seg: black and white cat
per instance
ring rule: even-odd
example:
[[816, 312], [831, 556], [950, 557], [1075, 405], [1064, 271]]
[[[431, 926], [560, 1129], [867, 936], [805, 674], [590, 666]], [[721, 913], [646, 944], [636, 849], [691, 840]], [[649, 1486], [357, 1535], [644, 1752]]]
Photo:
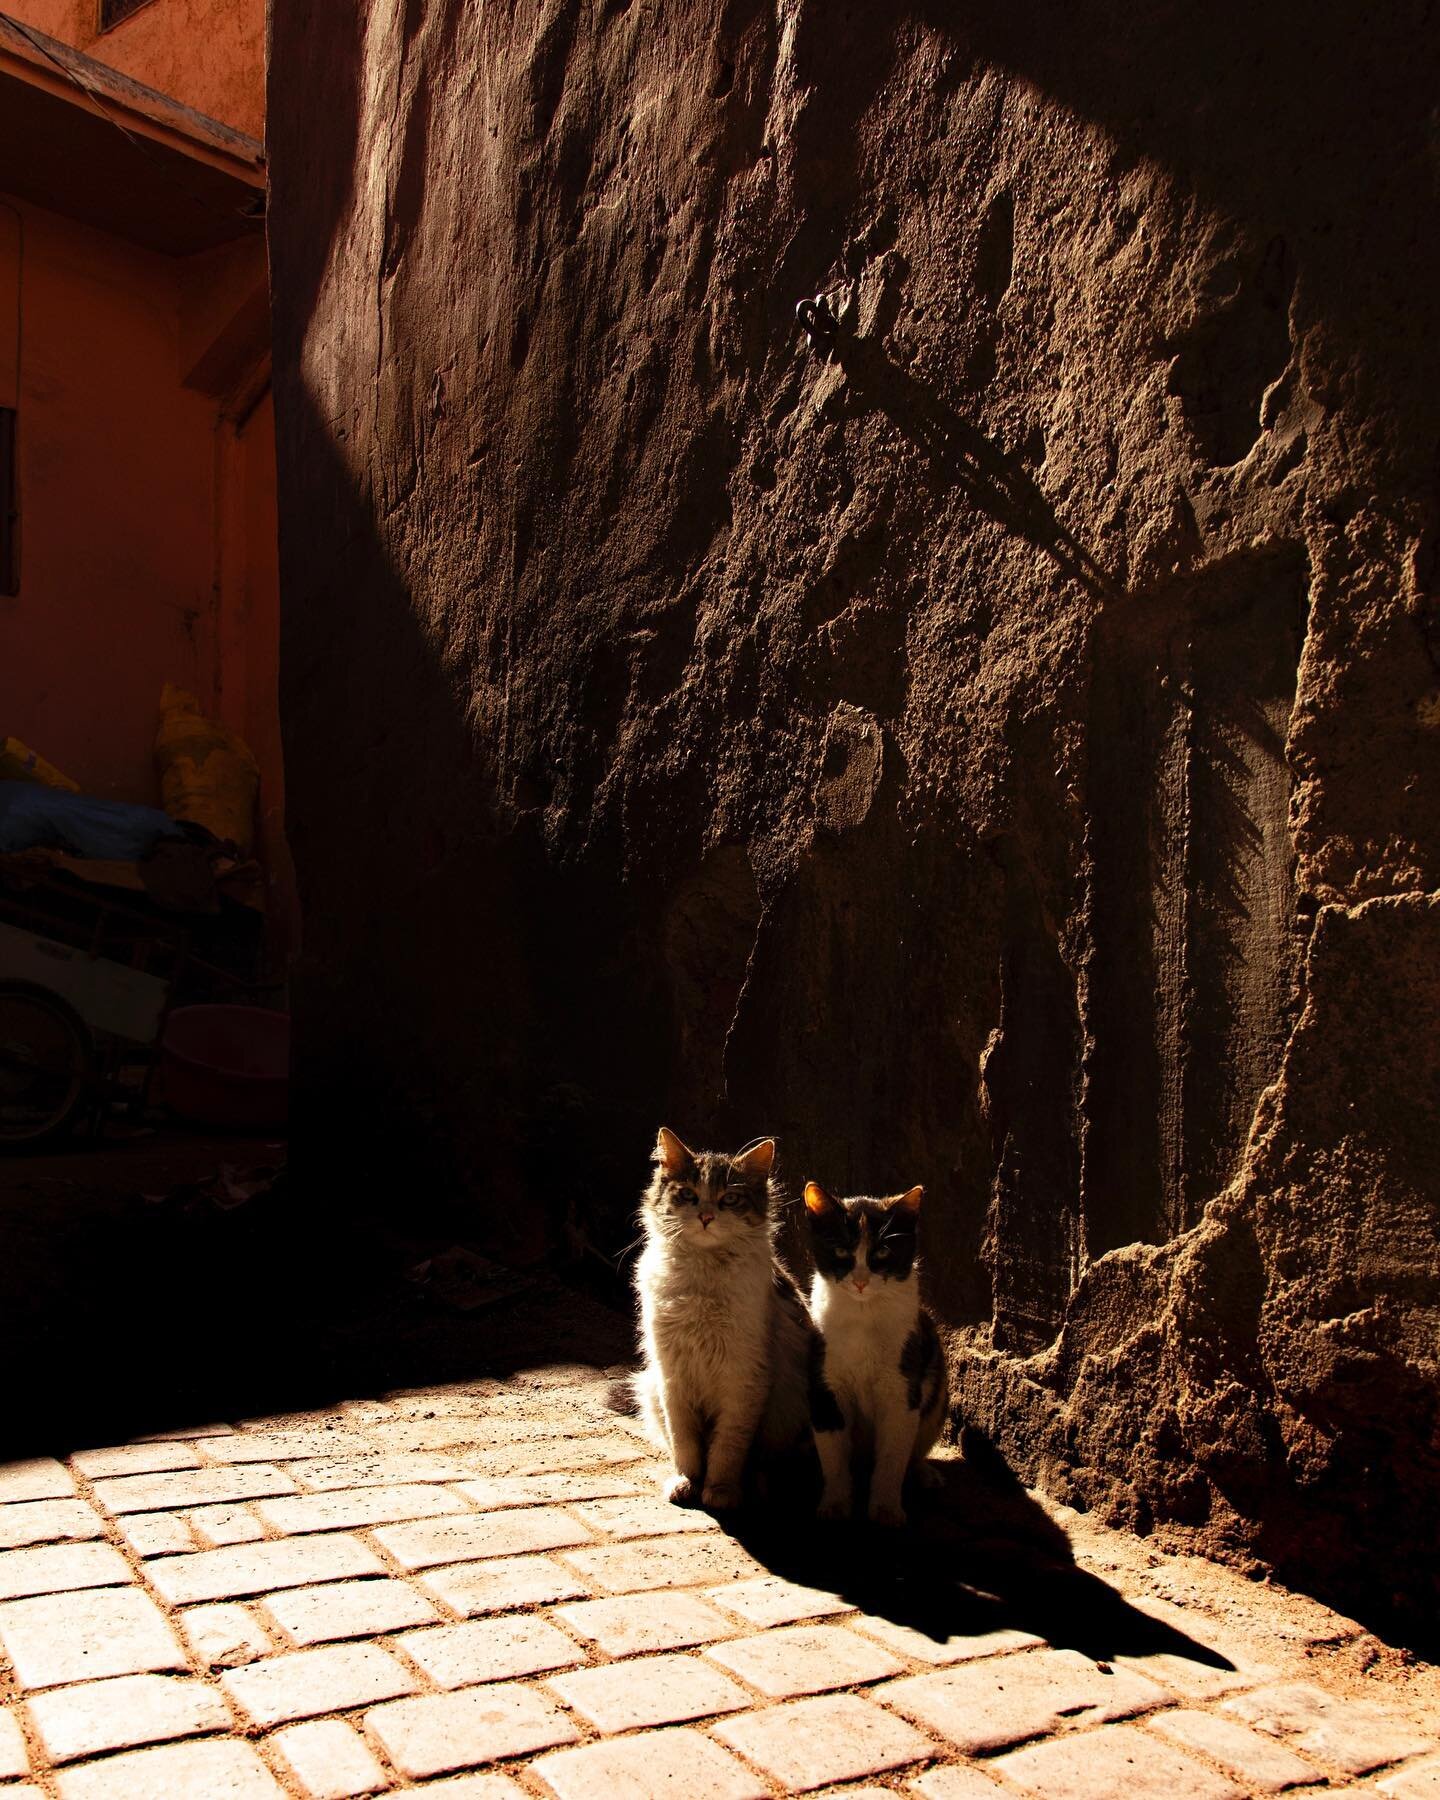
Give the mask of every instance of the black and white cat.
[[644, 1365], [635, 1385], [640, 1414], [654, 1442], [668, 1453], [674, 1471], [664, 1490], [673, 1502], [726, 1509], [739, 1505], [746, 1457], [756, 1439], [765, 1450], [787, 1452], [804, 1439], [808, 1426], [808, 1369], [813, 1328], [792, 1278], [771, 1249], [776, 1222], [771, 1174], [776, 1145], [768, 1138], [737, 1154], [692, 1151], [672, 1132], [662, 1126], [654, 1151], [654, 1173], [642, 1205], [646, 1245], [635, 1269]]
[[873, 1456], [868, 1512], [873, 1523], [895, 1526], [905, 1524], [902, 1485], [911, 1470], [923, 1476], [923, 1460], [944, 1426], [948, 1402], [948, 1371], [936, 1328], [919, 1301], [918, 1222], [923, 1189], [917, 1186], [894, 1198], [836, 1198], [812, 1181], [803, 1192], [815, 1269], [809, 1312], [822, 1338], [811, 1379], [811, 1420], [825, 1484], [819, 1510], [823, 1518], [847, 1518], [852, 1508], [852, 1462], [856, 1453]]

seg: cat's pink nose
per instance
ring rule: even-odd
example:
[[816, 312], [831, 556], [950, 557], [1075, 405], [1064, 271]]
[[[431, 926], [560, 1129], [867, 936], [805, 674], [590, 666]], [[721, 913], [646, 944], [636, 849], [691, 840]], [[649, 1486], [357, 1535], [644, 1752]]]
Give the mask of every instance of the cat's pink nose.
[[857, 1277], [853, 1279], [853, 1284], [858, 1292], [864, 1292], [868, 1284], [868, 1277], [862, 1279]]
[[707, 1229], [712, 1222], [715, 1216], [713, 1212], [703, 1212], [699, 1215], [702, 1226]]

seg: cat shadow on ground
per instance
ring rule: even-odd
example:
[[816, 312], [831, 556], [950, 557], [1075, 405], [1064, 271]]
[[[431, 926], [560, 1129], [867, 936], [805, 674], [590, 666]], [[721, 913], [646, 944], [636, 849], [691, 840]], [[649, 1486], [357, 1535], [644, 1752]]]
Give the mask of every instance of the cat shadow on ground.
[[938, 1485], [910, 1498], [910, 1526], [897, 1532], [862, 1524], [820, 1525], [796, 1492], [791, 1504], [749, 1510], [726, 1524], [733, 1537], [769, 1571], [797, 1584], [830, 1592], [867, 1613], [916, 1630], [937, 1643], [1003, 1631], [1031, 1632], [1055, 1648], [1073, 1648], [1102, 1663], [1116, 1656], [1178, 1655], [1223, 1672], [1234, 1666], [1218, 1652], [1133, 1606], [1106, 1582], [1076, 1566], [1066, 1533], [1027, 1492], [996, 1450], [980, 1435], [967, 1432], [965, 1457], [931, 1463]]

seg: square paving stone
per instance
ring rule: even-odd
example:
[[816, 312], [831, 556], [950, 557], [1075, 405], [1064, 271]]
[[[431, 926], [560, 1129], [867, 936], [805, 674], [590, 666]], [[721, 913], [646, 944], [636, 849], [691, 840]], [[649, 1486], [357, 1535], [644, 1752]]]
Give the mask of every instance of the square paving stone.
[[718, 1521], [703, 1511], [676, 1506], [652, 1494], [598, 1500], [574, 1505], [573, 1511], [598, 1533], [613, 1539], [645, 1538], [680, 1533], [713, 1532], [720, 1530]]
[[[956, 1765], [932, 1770], [917, 1778], [911, 1785], [911, 1791], [925, 1800], [1001, 1800], [1002, 1791], [996, 1782], [972, 1767]], [[1174, 1800], [1183, 1800], [1183, 1796], [1176, 1796]]]
[[705, 1644], [735, 1635], [735, 1625], [697, 1595], [682, 1592], [630, 1594], [558, 1607], [557, 1615], [567, 1627], [598, 1646], [607, 1656], [622, 1657]]
[[584, 1661], [584, 1651], [561, 1630], [534, 1615], [520, 1615], [506, 1618], [474, 1621], [408, 1633], [398, 1640], [405, 1653], [441, 1688], [456, 1688], [492, 1681], [510, 1679], [574, 1665]]
[[197, 1659], [207, 1668], [243, 1666], [271, 1653], [276, 1646], [249, 1609], [237, 1603], [223, 1603], [192, 1608], [179, 1615], [182, 1630]]
[[116, 1521], [119, 1532], [131, 1549], [141, 1558], [193, 1551], [201, 1546], [185, 1517], [177, 1513], [157, 1512], [127, 1515]]
[[264, 1598], [267, 1611], [297, 1644], [305, 1645], [380, 1635], [440, 1620], [439, 1610], [408, 1582], [385, 1578], [372, 1580], [333, 1582], [319, 1586], [281, 1591]]
[[416, 1691], [420, 1683], [392, 1656], [377, 1644], [339, 1646], [280, 1655], [227, 1673], [221, 1679], [221, 1685], [249, 1719], [262, 1727], [355, 1708]]
[[784, 1699], [845, 1688], [901, 1673], [903, 1665], [881, 1647], [843, 1626], [802, 1626], [779, 1629], [717, 1645], [707, 1652], [709, 1658], [735, 1674], [769, 1698]]
[[128, 1585], [132, 1579], [130, 1568], [120, 1553], [107, 1543], [81, 1542], [28, 1548], [0, 1554], [0, 1601], [92, 1587]]
[[123, 1749], [230, 1728], [233, 1720], [219, 1695], [202, 1681], [148, 1673], [42, 1692], [29, 1701], [31, 1716], [46, 1751], [54, 1763], [73, 1761], [104, 1751]]
[[1246, 1790], [1173, 1746], [1162, 1744], [1147, 1732], [1123, 1724], [1058, 1740], [1001, 1756], [992, 1766], [1017, 1785], [1051, 1800], [1164, 1800], [1244, 1800]]
[[754, 1579], [739, 1581], [707, 1591], [706, 1598], [751, 1626], [761, 1628], [788, 1624], [807, 1619], [855, 1611], [853, 1606], [832, 1593], [792, 1583], [778, 1576], [764, 1575]]
[[376, 1539], [404, 1568], [415, 1569], [467, 1559], [486, 1559], [588, 1543], [593, 1535], [589, 1529], [567, 1513], [551, 1508], [534, 1508], [490, 1514], [468, 1513], [462, 1517], [383, 1527], [374, 1533]]
[[1044, 1640], [1027, 1631], [1006, 1628], [970, 1635], [958, 1634], [939, 1639], [919, 1629], [863, 1614], [852, 1622], [857, 1629], [899, 1655], [939, 1667], [975, 1660], [1016, 1650], [1041, 1646]]
[[1399, 1770], [1387, 1775], [1376, 1784], [1375, 1790], [1385, 1795], [1388, 1800], [1440, 1800], [1440, 1757]]
[[78, 1452], [70, 1458], [72, 1468], [91, 1480], [199, 1467], [201, 1459], [191, 1444], [161, 1441], [140, 1443]]
[[284, 1791], [248, 1743], [229, 1738], [178, 1744], [116, 1756], [58, 1775], [59, 1800], [202, 1800], [285, 1800]]
[[296, 1483], [280, 1469], [262, 1464], [237, 1468], [201, 1468], [96, 1481], [95, 1496], [106, 1509], [117, 1515], [154, 1511], [183, 1510], [296, 1492]]
[[594, 1586], [613, 1592], [642, 1591], [709, 1584], [757, 1575], [760, 1566], [736, 1543], [721, 1532], [638, 1543], [623, 1543], [567, 1553], [564, 1560]]
[[388, 1572], [376, 1554], [357, 1538], [336, 1534], [273, 1540], [147, 1561], [145, 1575], [162, 1595], [173, 1604], [240, 1597], [273, 1589]]
[[716, 1723], [711, 1732], [790, 1790], [803, 1791], [848, 1780], [862, 1779], [933, 1755], [935, 1747], [927, 1738], [868, 1701], [852, 1696], [829, 1696], [786, 1703]]
[[1345, 1700], [1307, 1683], [1280, 1684], [1222, 1702], [1221, 1712], [1254, 1725], [1258, 1730], [1291, 1742], [1293, 1746], [1356, 1775], [1435, 1747], [1435, 1740], [1415, 1731], [1399, 1718], [1366, 1702]]
[[369, 1436], [339, 1427], [330, 1430], [322, 1426], [292, 1430], [245, 1432], [207, 1439], [204, 1452], [213, 1461], [231, 1464], [247, 1464], [360, 1453], [373, 1447]]
[[185, 1518], [202, 1546], [210, 1548], [260, 1540], [265, 1535], [262, 1526], [254, 1511], [247, 1506], [235, 1504], [210, 1506], [192, 1511]]
[[1324, 1782], [1324, 1774], [1286, 1747], [1232, 1720], [1199, 1711], [1181, 1710], [1161, 1714], [1149, 1722], [1150, 1728], [1172, 1742], [1200, 1752], [1239, 1777], [1256, 1793], [1274, 1793], [1295, 1785]]
[[534, 1689], [512, 1684], [492, 1684], [448, 1694], [407, 1700], [376, 1707], [365, 1715], [365, 1726], [400, 1771], [413, 1778], [451, 1772], [576, 1741], [579, 1732], [554, 1703]]
[[390, 1786], [389, 1778], [363, 1739], [349, 1725], [337, 1720], [323, 1720], [287, 1727], [268, 1740], [310, 1800], [345, 1800], [382, 1791]]
[[628, 1661], [553, 1677], [546, 1685], [601, 1732], [615, 1733], [647, 1726], [679, 1723], [706, 1716], [742, 1710], [753, 1701], [735, 1682], [699, 1659], [682, 1655], [666, 1655]]
[[878, 1698], [971, 1754], [1005, 1747], [1058, 1730], [1064, 1725], [1115, 1720], [1166, 1704], [1170, 1697], [1158, 1686], [1130, 1673], [1107, 1673], [1077, 1652], [1044, 1650], [990, 1659], [895, 1681], [875, 1691]]
[[767, 1800], [768, 1788], [727, 1752], [695, 1730], [677, 1728], [639, 1733], [621, 1740], [550, 1753], [531, 1765], [531, 1771], [561, 1800], [653, 1800], [656, 1795], [673, 1793], [688, 1800]]
[[583, 1596], [589, 1591], [585, 1583], [552, 1559], [541, 1556], [520, 1556], [490, 1561], [471, 1562], [427, 1570], [417, 1584], [459, 1613], [473, 1615], [504, 1611]]
[[650, 1490], [634, 1477], [629, 1469], [614, 1473], [557, 1472], [534, 1476], [516, 1476], [461, 1480], [455, 1485], [485, 1511], [540, 1504], [567, 1504], [571, 1502], [644, 1494]]
[[0, 1709], [0, 1779], [9, 1779], [26, 1775], [29, 1770], [28, 1756], [22, 1732], [15, 1714], [7, 1709]]
[[47, 1543], [93, 1539], [104, 1536], [104, 1525], [99, 1516], [87, 1502], [79, 1499], [56, 1499], [0, 1505], [0, 1551]]
[[531, 1794], [505, 1775], [493, 1774], [464, 1775], [433, 1782], [426, 1782], [419, 1790], [443, 1800], [532, 1800]]
[[186, 1668], [186, 1659], [166, 1618], [150, 1598], [136, 1589], [88, 1590], [11, 1602], [0, 1606], [0, 1643], [12, 1661], [21, 1687], [35, 1689], [119, 1675]]
[[255, 1510], [272, 1529], [286, 1533], [304, 1533], [366, 1527], [452, 1514], [468, 1514], [470, 1510], [461, 1498], [439, 1486], [407, 1484], [403, 1485], [375, 1485], [259, 1502]]
[[75, 1494], [75, 1482], [69, 1471], [57, 1460], [50, 1458], [39, 1458], [0, 1463], [0, 1505], [67, 1497]]

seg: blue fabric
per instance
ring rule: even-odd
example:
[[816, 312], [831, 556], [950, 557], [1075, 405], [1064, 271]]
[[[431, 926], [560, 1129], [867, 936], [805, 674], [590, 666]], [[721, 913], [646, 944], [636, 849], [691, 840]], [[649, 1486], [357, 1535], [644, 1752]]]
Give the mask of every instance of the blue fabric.
[[127, 861], [142, 861], [161, 838], [184, 837], [182, 827], [164, 812], [150, 807], [109, 801], [22, 781], [0, 781], [0, 854], [35, 848], [57, 848], [79, 858]]

